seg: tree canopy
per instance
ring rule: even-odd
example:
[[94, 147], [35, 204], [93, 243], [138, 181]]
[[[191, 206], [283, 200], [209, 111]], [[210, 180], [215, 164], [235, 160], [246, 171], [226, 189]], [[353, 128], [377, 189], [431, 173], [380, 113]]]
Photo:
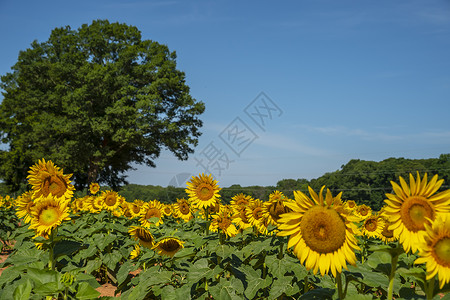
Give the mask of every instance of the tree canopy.
[[19, 52], [17, 63], [11, 68], [12, 72], [0, 77], [3, 100], [0, 105], [0, 136], [7, 149], [0, 150], [0, 177], [8, 186], [11, 191], [17, 190], [25, 181], [29, 167], [42, 158], [53, 161], [59, 166], [64, 168], [64, 173], [71, 173], [78, 189], [93, 181], [102, 182], [114, 187], [126, 182], [124, 173], [132, 168], [133, 163], [144, 164], [154, 167], [162, 149], [169, 149], [179, 160], [185, 160], [198, 142], [202, 122], [198, 116], [204, 112], [204, 104], [190, 96], [184, 73], [176, 68], [176, 53], [169, 51], [168, 47], [151, 40], [143, 40], [137, 27], [97, 19], [89, 25], [84, 23], [78, 30], [72, 30], [69, 26], [53, 29], [47, 42], [32, 42], [31, 48]]

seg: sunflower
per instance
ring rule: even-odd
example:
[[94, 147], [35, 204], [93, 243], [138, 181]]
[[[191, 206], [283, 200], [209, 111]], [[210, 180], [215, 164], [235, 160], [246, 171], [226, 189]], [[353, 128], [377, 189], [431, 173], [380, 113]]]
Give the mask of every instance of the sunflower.
[[129, 203], [127, 203], [128, 205], [128, 210], [132, 218], [140, 217], [142, 213], [145, 202], [144, 201], [139, 199], [135, 199], [133, 202]]
[[133, 239], [138, 241], [140, 245], [147, 248], [152, 249], [154, 245], [154, 238], [150, 231], [146, 228], [139, 226], [131, 226], [128, 232], [132, 237]]
[[443, 183], [443, 179], [438, 180], [438, 175], [433, 176], [429, 183], [427, 180], [427, 173], [421, 179], [418, 171], [416, 180], [411, 173], [409, 186], [402, 177], [399, 177], [401, 186], [391, 180], [391, 183], [395, 194], [386, 193], [387, 199], [385, 200], [384, 215], [387, 216], [389, 222], [393, 223], [389, 228], [403, 246], [405, 252], [412, 251], [414, 254], [418, 249], [418, 245], [422, 240], [423, 231], [425, 230], [425, 224], [429, 224], [434, 221], [439, 213], [450, 213], [450, 189], [436, 194], [436, 193]]
[[357, 208], [357, 205], [355, 201], [353, 200], [348, 200], [344, 202], [344, 207], [348, 209], [353, 211], [354, 210]]
[[102, 210], [103, 206], [103, 200], [101, 197], [97, 196], [89, 196], [89, 198], [85, 201], [88, 202], [84, 205], [86, 205], [86, 209], [90, 211], [92, 213], [98, 213]]
[[32, 214], [30, 229], [35, 229], [38, 236], [39, 235], [50, 234], [52, 229], [56, 228], [61, 222], [66, 220], [70, 220], [69, 213], [69, 209], [68, 202], [63, 198], [57, 198], [51, 195], [46, 197], [42, 196], [37, 199], [35, 205], [31, 209], [31, 216]]
[[284, 196], [283, 192], [275, 191], [269, 195], [269, 201], [263, 203], [263, 206], [262, 210], [263, 216], [267, 221], [267, 225], [275, 225], [277, 224], [281, 214], [286, 213], [292, 211], [285, 205], [286, 201], [292, 201]]
[[261, 200], [259, 199], [254, 199], [245, 209], [248, 222], [254, 227], [258, 228], [260, 225], [263, 219], [263, 204]]
[[377, 214], [372, 214], [372, 215], [365, 219], [363, 224], [362, 227], [362, 234], [369, 237], [380, 238], [381, 240], [382, 233], [385, 226], [385, 223], [383, 219]]
[[355, 215], [361, 220], [359, 221], [363, 221], [372, 215], [372, 208], [364, 204], [361, 205], [358, 205], [355, 209], [354, 207], [353, 214]]
[[139, 220], [144, 227], [150, 227], [153, 221], [149, 220], [152, 218], [158, 218], [158, 220], [154, 225], [158, 226], [163, 223], [162, 214], [162, 205], [158, 200], [154, 200], [148, 202], [143, 205], [142, 212], [141, 216]]
[[222, 213], [212, 215], [212, 220], [209, 228], [211, 232], [216, 232], [221, 231], [219, 232], [223, 233], [228, 237], [234, 237], [238, 232], [235, 226], [232, 221], [232, 214], [231, 210], [226, 209], [221, 212]]
[[189, 196], [189, 201], [195, 204], [199, 209], [206, 208], [213, 205], [217, 202], [220, 197], [219, 192], [222, 189], [217, 186], [217, 181], [213, 179], [211, 174], [207, 175], [202, 173], [198, 176], [193, 176], [187, 183], [187, 187], [186, 192]]
[[120, 196], [117, 192], [108, 190], [107, 191], [103, 191], [99, 197], [102, 201], [102, 205], [104, 209], [111, 211], [113, 211], [117, 209], [124, 200], [122, 196]]
[[251, 196], [241, 193], [236, 195], [231, 198], [230, 204], [234, 213], [239, 213], [245, 209], [253, 200], [253, 199]]
[[280, 231], [277, 235], [282, 236], [289, 236], [288, 248], [294, 247], [293, 251], [301, 262], [308, 270], [312, 270], [315, 275], [319, 269], [322, 276], [330, 271], [335, 277], [337, 272], [341, 273], [343, 268], [347, 268], [347, 262], [355, 266], [356, 261], [355, 250], [360, 250], [357, 244], [355, 234], [358, 230], [353, 221], [358, 221], [344, 208], [341, 198], [342, 192], [333, 197], [329, 189], [327, 189], [325, 200], [323, 196], [324, 185], [318, 195], [309, 187], [308, 187], [311, 198], [299, 191], [294, 191], [295, 202], [285, 204], [293, 211], [280, 216], [278, 229], [279, 227]]
[[100, 188], [99, 184], [95, 182], [91, 182], [89, 186], [89, 190], [92, 195], [95, 195], [98, 191], [99, 193]]
[[184, 248], [183, 244], [184, 242], [174, 237], [168, 237], [170, 238], [165, 238], [159, 241], [153, 248], [159, 255], [164, 256], [173, 257], [177, 252], [183, 248]]
[[248, 229], [246, 228], [252, 227], [247, 217], [246, 211], [244, 208], [243, 210], [237, 213], [235, 213], [232, 219], [233, 223], [237, 225], [240, 229], [241, 230]]
[[52, 161], [45, 161], [45, 159], [41, 159], [38, 163], [31, 167], [29, 171], [28, 170], [29, 175], [27, 177], [34, 193], [33, 197], [36, 198], [43, 196], [45, 197], [51, 194], [58, 197], [72, 198], [75, 187], [70, 183], [70, 178], [73, 174], [64, 175], [63, 170], [58, 167], [54, 165]]
[[172, 204], [162, 204], [162, 209], [163, 215], [168, 217], [169, 215], [170, 217], [173, 213], [173, 208]]
[[430, 225], [427, 223], [424, 224], [426, 234], [424, 235], [424, 239], [419, 246], [419, 258], [415, 260], [414, 264], [419, 264], [426, 263], [426, 270], [427, 274], [426, 279], [429, 280], [434, 278], [436, 274], [438, 275], [440, 284], [440, 289], [442, 289], [446, 283], [450, 282], [450, 214], [448, 213], [437, 217], [435, 221]]
[[384, 223], [383, 229], [380, 236], [381, 240], [387, 243], [396, 241], [397, 239], [398, 238], [394, 237], [393, 230], [390, 230], [389, 227], [394, 223], [389, 222], [388, 218], [385, 214], [385, 206], [381, 208], [381, 209], [379, 212], [379, 216], [383, 219]]
[[88, 197], [86, 196], [82, 198], [76, 198], [72, 201], [70, 206], [71, 208], [72, 213], [77, 213], [83, 210], [84, 206], [84, 198]]
[[139, 245], [137, 244], [138, 245], [134, 245], [134, 249], [131, 251], [130, 255], [130, 259], [134, 259], [138, 257], [140, 255], [141, 251]]
[[193, 216], [189, 203], [186, 199], [182, 198], [181, 199], [177, 199], [177, 203], [174, 204], [174, 215], [176, 218], [180, 218], [187, 222], [192, 219], [193, 219]]
[[23, 219], [25, 223], [30, 223], [32, 217], [31, 214], [31, 209], [35, 204], [32, 198], [33, 193], [32, 191], [28, 191], [19, 196], [16, 200], [16, 214], [19, 218], [23, 218]]

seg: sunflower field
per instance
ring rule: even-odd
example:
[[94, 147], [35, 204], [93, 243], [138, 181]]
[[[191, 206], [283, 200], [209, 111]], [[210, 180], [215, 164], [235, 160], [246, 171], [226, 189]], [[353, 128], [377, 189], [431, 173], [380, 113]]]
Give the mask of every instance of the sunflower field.
[[[450, 190], [440, 190], [444, 180], [425, 174], [411, 174], [392, 183], [392, 193], [386, 193], [385, 206], [379, 211], [374, 211], [368, 206], [342, 200], [342, 192], [334, 196], [325, 186], [318, 192], [309, 187], [308, 194], [296, 190], [292, 200], [279, 191], [273, 191], [267, 199], [259, 199], [240, 193], [225, 201], [221, 197], [218, 182], [210, 175], [200, 174], [191, 178], [186, 187], [186, 196], [171, 204], [164, 204], [157, 200], [145, 202], [138, 199], [125, 199], [115, 191], [103, 189], [96, 183], [91, 183], [87, 196], [75, 197], [70, 175], [50, 161], [43, 159], [30, 168], [28, 179], [31, 189], [18, 197], [0, 197], [0, 248], [10, 248], [10, 255], [0, 266], [3, 270], [0, 279], [0, 299], [106, 299], [110, 298], [133, 299], [214, 299], [450, 299]], [[96, 288], [107, 282], [115, 286], [115, 297], [101, 297]]]

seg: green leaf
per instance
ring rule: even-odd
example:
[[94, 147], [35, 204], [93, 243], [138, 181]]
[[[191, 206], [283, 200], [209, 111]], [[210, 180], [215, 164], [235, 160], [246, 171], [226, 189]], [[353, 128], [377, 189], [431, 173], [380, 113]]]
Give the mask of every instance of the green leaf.
[[100, 293], [86, 282], [82, 282], [78, 284], [77, 292], [75, 298], [76, 296], [76, 299], [84, 300], [85, 299], [96, 299], [99, 297]]
[[33, 292], [40, 295], [53, 295], [57, 294], [61, 292], [65, 289], [65, 286], [59, 280], [54, 282], [49, 282], [42, 284], [40, 284], [36, 283], [34, 289], [33, 287]]
[[51, 270], [45, 270], [32, 268], [28, 268], [27, 273], [27, 274], [35, 283], [40, 284], [44, 284], [52, 282], [59, 282], [60, 275], [58, 272]]
[[98, 234], [94, 235], [94, 241], [95, 241], [98, 248], [102, 251], [109, 245], [114, 242], [117, 238], [117, 236], [113, 234], [107, 235], [106, 236], [102, 234]]
[[122, 264], [117, 273], [117, 283], [119, 287], [124, 281], [125, 281], [128, 276], [130, 272], [135, 271], [137, 267], [130, 261], [129, 260]]
[[238, 279], [232, 277], [229, 281], [225, 278], [221, 277], [218, 284], [209, 287], [209, 291], [211, 295], [214, 299], [225, 300], [239, 300], [243, 298], [244, 287], [242, 282]]
[[318, 288], [309, 291], [301, 296], [298, 300], [308, 300], [312, 299], [323, 300], [331, 300], [336, 290], [327, 288]]
[[16, 287], [14, 291], [13, 296], [14, 300], [26, 300], [30, 299], [31, 289], [32, 291], [32, 285], [30, 281], [28, 280], [24, 283]]
[[54, 247], [54, 257], [56, 258], [62, 255], [69, 255], [78, 250], [84, 245], [81, 243], [69, 240], [62, 240], [58, 242], [57, 242]]
[[214, 270], [209, 267], [208, 261], [206, 258], [202, 258], [195, 262], [191, 268], [190, 269], [187, 275], [187, 279], [190, 284], [194, 284], [200, 280], [204, 278], [210, 278], [213, 271]]
[[103, 263], [110, 269], [114, 271], [119, 262], [123, 257], [121, 253], [118, 251], [116, 250], [111, 253], [108, 253], [103, 256]]
[[254, 270], [251, 266], [245, 265], [240, 268], [242, 270], [246, 277], [247, 282], [247, 286], [245, 291], [244, 293], [247, 298], [252, 299], [254, 298], [259, 290], [268, 287], [272, 282], [272, 278], [270, 277], [266, 277], [265, 279], [261, 278], [261, 270]]
[[294, 276], [282, 276], [284, 277], [274, 279], [270, 288], [269, 297], [271, 299], [275, 299], [279, 297], [284, 294], [288, 296], [295, 294], [299, 292], [299, 288], [298, 285], [292, 285], [293, 279], [294, 281]]
[[224, 244], [225, 245], [218, 245], [214, 250], [217, 256], [221, 257], [223, 259], [230, 257], [236, 250], [232, 247], [228, 245]]

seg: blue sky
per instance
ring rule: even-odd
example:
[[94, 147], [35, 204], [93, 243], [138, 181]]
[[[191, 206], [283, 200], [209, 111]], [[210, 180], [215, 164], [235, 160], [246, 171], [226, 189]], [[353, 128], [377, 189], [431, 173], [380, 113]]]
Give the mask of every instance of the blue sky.
[[419, 158], [435, 158], [444, 153], [450, 153], [450, 2], [429, 0], [417, 1], [328, 1], [120, 1], [116, 0], [86, 1], [24, 1], [0, 0], [0, 23], [2, 42], [0, 49], [0, 74], [4, 75], [16, 61], [19, 51], [28, 48], [33, 40], [46, 41], [53, 28], [69, 25], [74, 29], [95, 19], [105, 19], [138, 27], [144, 39], [150, 39], [166, 45], [177, 53], [177, 67], [184, 72], [193, 97], [206, 103], [206, 111], [201, 117], [204, 123], [198, 147], [188, 161], [179, 161], [170, 152], [163, 152], [153, 168], [141, 166], [128, 174], [130, 183], [168, 186], [169, 182], [182, 185], [187, 176], [210, 171], [223, 187], [234, 184], [249, 185], [274, 185], [283, 178], [314, 178], [339, 169], [351, 159], [379, 161], [390, 157]]

